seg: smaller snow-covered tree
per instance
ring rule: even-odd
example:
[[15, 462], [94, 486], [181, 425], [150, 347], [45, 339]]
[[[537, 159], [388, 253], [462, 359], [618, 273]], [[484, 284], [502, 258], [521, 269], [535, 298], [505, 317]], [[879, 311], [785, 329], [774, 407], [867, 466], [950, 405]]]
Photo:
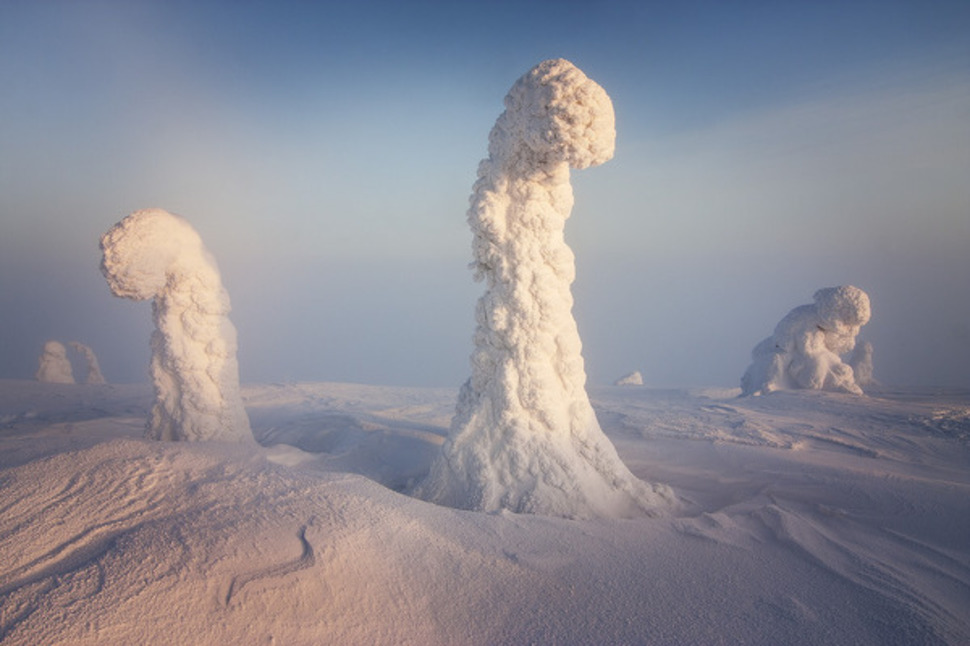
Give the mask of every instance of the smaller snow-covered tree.
[[161, 440], [210, 440], [253, 441], [252, 434], [240, 394], [236, 350], [236, 331], [229, 319], [230, 303], [215, 261], [192, 226], [184, 219], [160, 209], [150, 209], [131, 213], [101, 237], [102, 260], [101, 270], [115, 296], [139, 300], [152, 299], [153, 316], [156, 328], [151, 337], [151, 374], [156, 398], [148, 424], [147, 436]]
[[86, 371], [84, 383], [89, 384], [105, 384], [106, 381], [100, 369], [99, 363], [93, 349], [86, 345], [76, 341], [71, 341], [70, 346], [85, 360]]
[[860, 328], [870, 320], [870, 302], [867, 294], [859, 288], [850, 285], [817, 290], [813, 304], [796, 307], [778, 323], [772, 336], [759, 343], [752, 351], [752, 363], [741, 379], [742, 395], [757, 395], [777, 390], [794, 389], [827, 390], [857, 394], [863, 393], [850, 365], [842, 361], [841, 356], [852, 351]]
[[35, 376], [38, 381], [48, 383], [62, 383], [71, 384], [76, 383], [73, 374], [72, 367], [67, 355], [67, 348], [57, 340], [50, 340], [45, 343], [41, 354], [38, 360], [39, 365]]

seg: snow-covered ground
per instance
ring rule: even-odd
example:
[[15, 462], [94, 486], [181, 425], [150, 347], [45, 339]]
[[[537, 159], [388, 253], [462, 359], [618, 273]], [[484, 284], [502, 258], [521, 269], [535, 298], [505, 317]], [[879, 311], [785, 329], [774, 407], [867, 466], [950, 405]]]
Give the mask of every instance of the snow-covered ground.
[[242, 392], [255, 435], [264, 449], [221, 443], [163, 443], [141, 439], [152, 392], [145, 386], [57, 384], [0, 380], [0, 641], [4, 644], [902, 644], [970, 644], [970, 392], [881, 391], [864, 397], [804, 390], [739, 399], [736, 390], [594, 387], [589, 390], [601, 425], [634, 475], [672, 486], [681, 505], [658, 518], [579, 521], [506, 513], [479, 513], [440, 507], [399, 493], [426, 472], [448, 429], [458, 389], [415, 389], [320, 383], [245, 385]]

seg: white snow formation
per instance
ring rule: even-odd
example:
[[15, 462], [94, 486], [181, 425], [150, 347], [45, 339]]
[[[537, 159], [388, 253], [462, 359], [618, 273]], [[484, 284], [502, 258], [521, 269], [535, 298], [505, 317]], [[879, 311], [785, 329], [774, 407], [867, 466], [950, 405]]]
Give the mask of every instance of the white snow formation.
[[814, 296], [814, 304], [796, 307], [778, 323], [772, 336], [759, 343], [752, 351], [752, 363], [741, 379], [742, 395], [758, 395], [778, 390], [799, 389], [825, 390], [862, 394], [862, 390], [851, 366], [841, 360], [841, 356], [853, 350], [860, 327], [870, 320], [870, 303], [867, 293], [856, 287], [848, 285], [818, 290]]
[[415, 495], [444, 505], [475, 510], [504, 510], [569, 517], [623, 517], [648, 513], [674, 500], [668, 487], [645, 484], [632, 475], [600, 428], [585, 389], [586, 377], [577, 327], [571, 313], [575, 258], [564, 240], [564, 226], [573, 205], [569, 167], [581, 169], [608, 161], [613, 156], [615, 135], [613, 107], [607, 93], [570, 62], [560, 59], [543, 61], [519, 79], [505, 98], [505, 108], [489, 135], [489, 156], [480, 163], [467, 218], [472, 229], [475, 278], [486, 282], [486, 291], [477, 304], [471, 378], [462, 387], [449, 435], [425, 480], [414, 489]]
[[847, 362], [853, 370], [856, 382], [860, 387], [864, 387], [878, 384], [873, 375], [873, 349], [872, 344], [867, 340], [856, 345]]
[[151, 339], [151, 373], [156, 398], [148, 421], [147, 437], [162, 440], [210, 440], [253, 441], [248, 418], [241, 399], [238, 374], [236, 330], [228, 318], [230, 302], [214, 259], [206, 249], [199, 235], [185, 219], [160, 209], [147, 209], [130, 214], [101, 237], [103, 256], [101, 270], [115, 296], [139, 300], [151, 299], [155, 326]]
[[86, 345], [76, 341], [71, 341], [70, 346], [85, 359], [86, 371], [84, 383], [89, 384], [105, 384], [106, 381], [100, 369], [99, 363], [93, 349]]
[[49, 340], [45, 344], [38, 360], [39, 365], [35, 377], [38, 381], [48, 383], [64, 383], [71, 384], [75, 383], [72, 368], [67, 355], [66, 347], [57, 340]]
[[638, 370], [621, 377], [614, 382], [614, 385], [621, 386], [639, 386], [643, 385], [643, 380], [642, 375]]

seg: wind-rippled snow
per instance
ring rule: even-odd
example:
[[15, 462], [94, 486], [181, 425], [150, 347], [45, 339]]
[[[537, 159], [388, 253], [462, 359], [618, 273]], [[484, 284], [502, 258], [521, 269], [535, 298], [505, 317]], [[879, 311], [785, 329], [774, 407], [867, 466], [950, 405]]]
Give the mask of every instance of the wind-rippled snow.
[[420, 389], [313, 383], [244, 386], [243, 395], [259, 447], [215, 442], [163, 443], [140, 437], [152, 397], [150, 386], [55, 384], [0, 380], [0, 644], [196, 643], [489, 644], [560, 643], [962, 644], [970, 640], [970, 449], [970, 392], [880, 391], [866, 397], [816, 391], [782, 392], [756, 398], [738, 398], [736, 389], [665, 390], [604, 386], [589, 389], [601, 426], [633, 473], [668, 482], [684, 505], [659, 518], [572, 520], [504, 512], [480, 513], [438, 506], [398, 493], [426, 472], [448, 429], [456, 394], [453, 389]]

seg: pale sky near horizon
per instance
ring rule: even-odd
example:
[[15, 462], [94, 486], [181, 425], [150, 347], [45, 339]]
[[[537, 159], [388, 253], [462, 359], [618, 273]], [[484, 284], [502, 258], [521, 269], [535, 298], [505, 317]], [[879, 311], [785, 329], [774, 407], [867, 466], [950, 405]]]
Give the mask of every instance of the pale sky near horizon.
[[474, 302], [483, 288], [471, 278], [467, 201], [489, 133], [511, 83], [544, 58], [571, 60], [610, 94], [617, 116], [617, 155], [603, 167], [573, 172], [576, 205], [565, 233], [577, 257], [575, 305], [590, 383], [607, 383], [635, 369], [653, 386], [704, 385], [736, 386], [753, 348], [792, 307], [809, 302], [817, 288], [851, 283], [870, 293], [874, 317], [859, 337], [873, 342], [876, 377], [890, 384], [970, 387], [970, 4], [961, 1], [785, 2], [197, 2], [0, 0], [0, 378], [32, 378], [44, 340], [81, 341], [96, 350], [109, 382], [146, 380], [151, 306], [112, 297], [99, 271], [98, 237], [132, 210], [161, 207], [189, 219], [217, 259], [233, 304], [242, 381], [318, 380], [389, 384], [458, 386], [469, 374]]

